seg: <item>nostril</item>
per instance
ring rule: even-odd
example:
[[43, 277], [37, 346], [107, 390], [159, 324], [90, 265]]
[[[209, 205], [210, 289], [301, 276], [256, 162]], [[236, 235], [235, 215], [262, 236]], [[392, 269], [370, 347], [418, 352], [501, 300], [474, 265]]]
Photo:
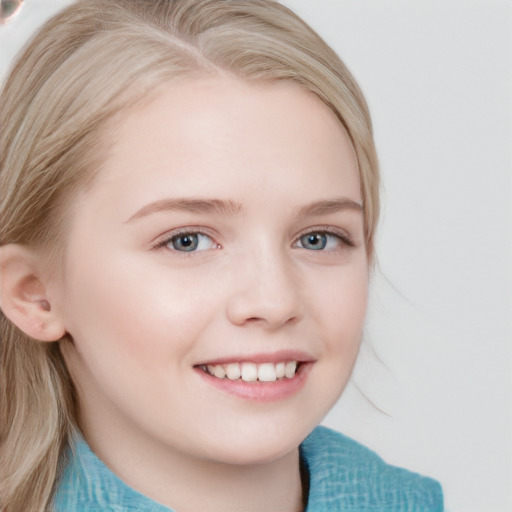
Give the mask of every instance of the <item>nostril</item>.
[[281, 280], [272, 280], [268, 274], [266, 280], [250, 281], [244, 286], [236, 289], [229, 299], [226, 305], [226, 312], [230, 322], [237, 326], [250, 325], [261, 325], [270, 328], [276, 328], [296, 322], [302, 315], [303, 306], [296, 282], [290, 283]]

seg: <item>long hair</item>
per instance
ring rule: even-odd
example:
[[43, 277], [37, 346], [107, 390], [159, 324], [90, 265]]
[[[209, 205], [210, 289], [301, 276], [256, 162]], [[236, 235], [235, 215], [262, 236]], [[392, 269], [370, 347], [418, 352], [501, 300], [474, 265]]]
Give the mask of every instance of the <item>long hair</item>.
[[[362, 93], [344, 64], [324, 41], [291, 11], [273, 0], [79, 0], [46, 23], [22, 53], [6, 81], [0, 98], [0, 218], [0, 245], [12, 243], [46, 249], [58, 259], [59, 249], [65, 242], [66, 224], [74, 199], [91, 181], [108, 151], [109, 130], [117, 117], [134, 105], [153, 97], [163, 84], [226, 73], [246, 81], [292, 81], [315, 94], [333, 111], [348, 133], [357, 156], [364, 209], [365, 242], [370, 259], [373, 255], [374, 235], [379, 213], [379, 175], [369, 113]], [[57, 342], [43, 343], [30, 338], [0, 314], [1, 329], [0, 480], [1, 509], [6, 512], [51, 510], [52, 495], [58, 480], [61, 456], [76, 425], [76, 393], [61, 354], [61, 345], [72, 342], [67, 335]]]

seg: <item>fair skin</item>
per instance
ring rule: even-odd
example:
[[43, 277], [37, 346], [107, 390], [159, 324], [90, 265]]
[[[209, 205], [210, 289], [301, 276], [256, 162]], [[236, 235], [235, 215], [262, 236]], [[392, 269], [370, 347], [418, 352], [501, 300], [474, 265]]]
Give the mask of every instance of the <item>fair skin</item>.
[[[113, 134], [110, 151], [93, 184], [74, 207], [65, 249], [62, 278], [45, 286], [38, 296], [51, 304], [51, 311], [75, 342], [61, 347], [79, 392], [79, 426], [97, 455], [130, 486], [177, 511], [296, 511], [302, 509], [298, 446], [338, 399], [349, 378], [359, 349], [367, 301], [368, 269], [357, 162], [346, 132], [330, 110], [310, 93], [292, 84], [250, 84], [232, 78], [220, 77], [164, 87], [152, 101], [127, 113]], [[247, 382], [217, 376], [235, 363], [266, 364], [259, 380]], [[275, 377], [281, 362], [293, 365], [288, 376]]]

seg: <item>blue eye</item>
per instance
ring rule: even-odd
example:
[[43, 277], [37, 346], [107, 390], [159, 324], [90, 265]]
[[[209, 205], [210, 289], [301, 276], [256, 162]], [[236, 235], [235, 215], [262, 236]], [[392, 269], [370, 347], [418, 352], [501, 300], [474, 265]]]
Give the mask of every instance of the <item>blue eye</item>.
[[323, 233], [309, 233], [300, 237], [300, 243], [303, 248], [311, 250], [323, 250], [327, 245], [328, 239], [327, 234]]
[[173, 236], [165, 242], [166, 246], [174, 250], [182, 252], [193, 252], [211, 249], [217, 247], [214, 241], [208, 236], [204, 234], [195, 232], [189, 232], [185, 233], [181, 233]]
[[351, 246], [353, 245], [347, 235], [335, 233], [331, 233], [327, 231], [312, 231], [301, 236], [297, 242], [297, 246], [304, 249], [315, 251], [327, 251], [339, 249], [344, 245]]

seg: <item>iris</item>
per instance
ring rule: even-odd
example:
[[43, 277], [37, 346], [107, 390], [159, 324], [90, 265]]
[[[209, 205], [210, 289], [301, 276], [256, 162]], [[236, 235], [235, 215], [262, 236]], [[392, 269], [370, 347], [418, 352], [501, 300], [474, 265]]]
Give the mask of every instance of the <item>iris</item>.
[[303, 235], [300, 239], [301, 244], [303, 248], [313, 250], [321, 250], [325, 248], [327, 244], [327, 235], [322, 233], [308, 233], [310, 234]]
[[179, 251], [190, 252], [195, 251], [199, 244], [199, 234], [190, 233], [188, 234], [181, 234], [172, 238], [171, 242], [172, 248]]

